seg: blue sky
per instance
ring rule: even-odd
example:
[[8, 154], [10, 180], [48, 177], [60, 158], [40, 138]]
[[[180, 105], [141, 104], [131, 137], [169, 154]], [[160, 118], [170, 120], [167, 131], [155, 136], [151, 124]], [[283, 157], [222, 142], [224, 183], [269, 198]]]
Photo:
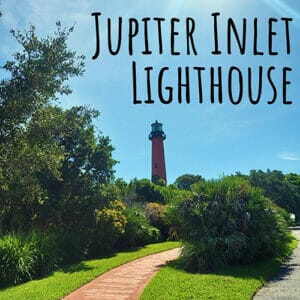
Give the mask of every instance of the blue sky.
[[[88, 105], [101, 110], [101, 117], [94, 123], [102, 132], [110, 137], [115, 148], [114, 157], [121, 162], [116, 167], [116, 176], [129, 180], [133, 178], [151, 178], [151, 145], [148, 139], [151, 123], [156, 120], [162, 122], [166, 133], [165, 150], [168, 182], [172, 183], [177, 177], [185, 173], [200, 174], [207, 178], [214, 178], [237, 171], [247, 173], [252, 169], [278, 169], [284, 172], [300, 172], [300, 142], [298, 135], [300, 108], [300, 45], [299, 41], [300, 21], [300, 1], [262, 0], [193, 1], [155, 0], [150, 1], [98, 0], [83, 1], [49, 0], [2, 0], [1, 7], [3, 16], [0, 20], [1, 43], [0, 48], [0, 64], [4, 63], [18, 47], [8, 31], [12, 28], [26, 29], [30, 23], [35, 25], [40, 36], [51, 35], [55, 29], [55, 24], [58, 19], [67, 27], [75, 25], [75, 29], [69, 40], [69, 46], [79, 54], [86, 54], [86, 71], [83, 77], [75, 79], [70, 82], [74, 94], [60, 99], [61, 105], [67, 107], [74, 105]], [[157, 76], [160, 69], [167, 65], [171, 70], [165, 73], [164, 82], [168, 85], [177, 87], [177, 66], [186, 67], [202, 66], [206, 68], [203, 77], [204, 104], [199, 104], [197, 99], [196, 76], [191, 73], [191, 104], [179, 103], [175, 92], [173, 103], [166, 105], [161, 103], [157, 96]], [[128, 18], [142, 19], [144, 17], [163, 17], [167, 20], [163, 25], [164, 55], [158, 55], [156, 28], [153, 23], [149, 23], [149, 44], [153, 51], [152, 55], [142, 55], [143, 44], [142, 23], [139, 35], [134, 41], [134, 55], [128, 56]], [[155, 104], [132, 105], [132, 76], [131, 65], [133, 60], [137, 62], [138, 76], [138, 92], [141, 98], [146, 97], [146, 86], [143, 67], [153, 66], [152, 81]], [[242, 18], [247, 18], [246, 55], [240, 55], [235, 44], [232, 44], [233, 54], [226, 54], [226, 24], [228, 18], [232, 18], [241, 32]], [[242, 103], [236, 106], [229, 103], [226, 89], [228, 82], [226, 75], [230, 66], [237, 66], [242, 71], [245, 82]], [[124, 29], [121, 50], [115, 57], [107, 52], [106, 19], [111, 17], [115, 34], [118, 16], [123, 18]], [[253, 83], [257, 82], [257, 71], [260, 64], [264, 69], [262, 99], [258, 105], [251, 105], [247, 99], [247, 68], [251, 67], [254, 75]], [[209, 68], [221, 66], [223, 71], [223, 104], [211, 104], [209, 97], [210, 86], [209, 79]], [[185, 56], [185, 20], [188, 16], [196, 21], [194, 37], [198, 55]], [[94, 19], [90, 14], [97, 11], [101, 13], [101, 54], [97, 60], [91, 60], [95, 50], [95, 32]], [[175, 47], [183, 53], [179, 56], [170, 56], [170, 20], [174, 16], [182, 21], [175, 26], [180, 35], [176, 38]], [[212, 55], [213, 45], [213, 21], [211, 13], [220, 12], [219, 22], [219, 43], [223, 55]], [[292, 68], [287, 77], [291, 83], [287, 88], [287, 98], [293, 101], [292, 105], [282, 105], [282, 67]], [[273, 30], [278, 33], [273, 38], [273, 50], [279, 52], [278, 56], [268, 56], [268, 18], [277, 18], [278, 22], [273, 24]], [[277, 102], [271, 106], [266, 103], [272, 96], [272, 90], [266, 79], [266, 72], [270, 66], [274, 66], [273, 79], [278, 91]], [[258, 17], [258, 48], [266, 54], [262, 56], [253, 56], [253, 20]], [[280, 17], [294, 18], [289, 27], [291, 48], [291, 55], [286, 55], [285, 27]], [[238, 85], [234, 85], [233, 91], [236, 95]], [[0, 76], [4, 77], [5, 73], [1, 72]]]

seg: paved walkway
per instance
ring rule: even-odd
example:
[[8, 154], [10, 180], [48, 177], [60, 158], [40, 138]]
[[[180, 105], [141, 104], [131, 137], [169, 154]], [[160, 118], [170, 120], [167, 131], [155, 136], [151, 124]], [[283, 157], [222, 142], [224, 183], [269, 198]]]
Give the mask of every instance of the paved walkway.
[[94, 300], [98, 299], [105, 300], [113, 300], [138, 299], [144, 289], [159, 269], [169, 261], [176, 259], [180, 253], [180, 248], [173, 249], [141, 258], [118, 267], [102, 275], [62, 299], [67, 300]]
[[[289, 260], [282, 266], [277, 276], [275, 277], [261, 289], [258, 292], [253, 299], [256, 300], [279, 300], [287, 299], [291, 300], [295, 299], [300, 300], [300, 241], [296, 250], [294, 250], [293, 254]], [[300, 228], [298, 225], [293, 231], [293, 233], [296, 237], [299, 242], [300, 238]]]

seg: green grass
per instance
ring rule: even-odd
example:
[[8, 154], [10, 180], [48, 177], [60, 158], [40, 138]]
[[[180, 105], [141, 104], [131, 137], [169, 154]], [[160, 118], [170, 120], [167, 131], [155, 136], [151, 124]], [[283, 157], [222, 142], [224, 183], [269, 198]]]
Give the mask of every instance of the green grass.
[[0, 290], [0, 299], [3, 300], [8, 299], [12, 300], [17, 299], [29, 299], [31, 300], [38, 299], [36, 300], [59, 299], [100, 275], [115, 267], [144, 256], [181, 246], [181, 243], [177, 242], [165, 242], [163, 243], [151, 244], [135, 251], [121, 252], [111, 257], [86, 261], [63, 268], [55, 272], [48, 277], [39, 280], [35, 280], [13, 287]]
[[[141, 298], [142, 300], [155, 299], [178, 299], [182, 300], [187, 299], [228, 299], [232, 300], [237, 299], [251, 299], [258, 289], [277, 272], [282, 262], [282, 258], [275, 258], [267, 261], [243, 266], [229, 266], [213, 274], [194, 274], [186, 272], [178, 267], [176, 261], [171, 263], [167, 266], [162, 268], [146, 288], [143, 293]], [[297, 248], [297, 242], [295, 238], [290, 243], [286, 254], [290, 255], [293, 249]]]

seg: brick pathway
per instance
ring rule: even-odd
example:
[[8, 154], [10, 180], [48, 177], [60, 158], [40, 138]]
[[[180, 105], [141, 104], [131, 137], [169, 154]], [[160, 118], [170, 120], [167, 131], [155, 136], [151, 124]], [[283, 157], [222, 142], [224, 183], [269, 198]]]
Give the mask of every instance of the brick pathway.
[[113, 300], [138, 299], [144, 289], [159, 269], [169, 261], [176, 259], [180, 253], [180, 248], [174, 249], [151, 255], [138, 259], [113, 269], [110, 271], [102, 275], [62, 299], [67, 300], [79, 300], [83, 299], [88, 300], [94, 300], [98, 299], [105, 300]]

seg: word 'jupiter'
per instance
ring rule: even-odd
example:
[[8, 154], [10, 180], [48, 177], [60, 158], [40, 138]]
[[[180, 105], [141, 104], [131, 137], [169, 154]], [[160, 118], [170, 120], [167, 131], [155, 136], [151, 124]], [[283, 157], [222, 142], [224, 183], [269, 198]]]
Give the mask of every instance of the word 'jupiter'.
[[[197, 28], [198, 24], [194, 18], [188, 17], [183, 20], [178, 18], [171, 18], [168, 20], [162, 17], [147, 17], [139, 19], [133, 18], [124, 19], [121, 17], [113, 21], [110, 17], [103, 21], [100, 17], [101, 12], [95, 12], [91, 14], [95, 19], [96, 45], [96, 49], [92, 58], [97, 59], [101, 53], [102, 39], [100, 32], [103, 32], [101, 24], [104, 22], [106, 26], [106, 44], [109, 55], [117, 55], [122, 50], [128, 51], [129, 55], [139, 54], [146, 55], [159, 54], [182, 55], [198, 55], [199, 45], [196, 44]], [[258, 18], [254, 18], [250, 20], [244, 18], [238, 22], [230, 18], [224, 20], [220, 18], [220, 13], [216, 12], [211, 14], [213, 18], [213, 34], [211, 37], [215, 48], [210, 52], [214, 55], [219, 55], [223, 53], [232, 54], [232, 49], [235, 48], [239, 50], [240, 54], [267, 55], [279, 55], [277, 49], [274, 49], [274, 39], [279, 38], [285, 46], [285, 53], [290, 54], [291, 45], [290, 47], [289, 25], [293, 18], [268, 18], [267, 23], [267, 32], [263, 30]], [[259, 42], [264, 43], [264, 51], [259, 48]], [[155, 38], [149, 39], [150, 32]], [[224, 49], [221, 49], [219, 41], [221, 41]], [[182, 38], [179, 44], [178, 37]]]
[[[260, 66], [254, 69], [249, 67], [245, 75], [238, 67], [233, 66], [224, 71], [220, 66], [215, 68], [213, 67], [207, 68], [199, 66], [189, 67], [180, 67], [170, 70], [170, 67], [163, 67], [155, 73], [152, 66], [145, 67], [143, 71], [145, 76], [137, 75], [137, 65], [134, 60], [132, 63], [133, 100], [133, 104], [154, 104], [157, 98], [162, 104], [169, 104], [173, 102], [184, 103], [190, 104], [191, 100], [191, 90], [197, 94], [197, 102], [201, 104], [205, 102], [216, 103], [223, 103], [224, 95], [224, 91], [226, 91], [226, 98], [231, 103], [236, 105], [246, 98], [251, 104], [255, 105], [259, 103], [263, 94], [263, 89], [267, 89], [271, 91], [269, 99], [263, 99], [267, 104], [274, 104], [279, 97], [285, 106], [293, 103], [287, 99], [287, 88], [291, 83], [286, 76], [293, 70], [287, 66], [277, 70], [273, 65], [267, 68]], [[163, 84], [166, 78], [171, 71], [177, 73], [177, 78], [173, 79], [173, 75], [169, 75], [174, 83], [173, 86]], [[208, 75], [210, 79], [208, 85], [203, 86], [203, 75]], [[275, 83], [275, 79], [281, 78], [282, 83], [280, 92]], [[208, 101], [204, 99], [204, 94], [209, 91], [210, 97]], [[145, 93], [145, 98], [140, 98], [143, 92]], [[190, 75], [195, 76], [196, 80], [192, 80]], [[209, 74], [204, 74], [204, 72], [209, 72]], [[154, 91], [158, 92], [154, 96]], [[153, 79], [154, 75], [157, 78]], [[207, 92], [206, 88], [210, 89]], [[192, 81], [194, 85], [191, 85]]]

